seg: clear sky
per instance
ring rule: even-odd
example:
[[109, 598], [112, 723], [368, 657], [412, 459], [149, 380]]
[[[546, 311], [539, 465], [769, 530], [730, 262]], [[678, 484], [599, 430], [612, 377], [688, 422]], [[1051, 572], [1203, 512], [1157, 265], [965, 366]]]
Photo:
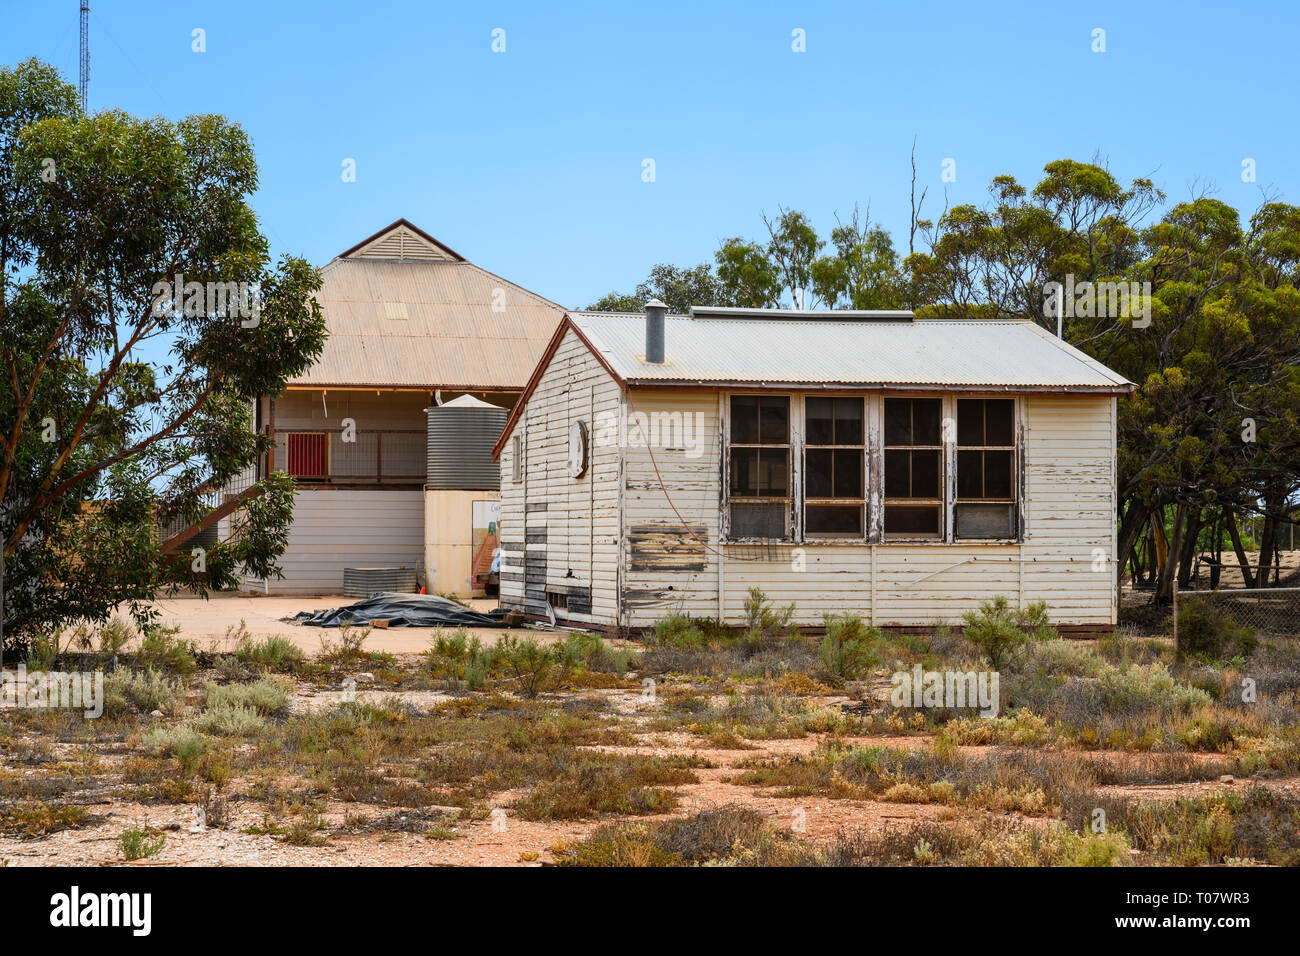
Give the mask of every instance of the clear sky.
[[[1122, 181], [1147, 175], [1177, 201], [1205, 188], [1247, 213], [1268, 195], [1300, 203], [1300, 66], [1296, 42], [1300, 3], [907, 3], [445, 3], [393, 0], [217, 0], [92, 0], [90, 109], [121, 108], [140, 115], [226, 114], [249, 130], [257, 150], [262, 182], [252, 201], [277, 252], [294, 252], [319, 264], [402, 215], [477, 263], [570, 308], [584, 306], [611, 289], [630, 291], [656, 261], [687, 265], [710, 260], [721, 238], [762, 234], [760, 214], [784, 205], [808, 211], [823, 234], [857, 202], [906, 246], [910, 144], [916, 135], [919, 187], [929, 187], [926, 213], [960, 202], [984, 202], [990, 177], [1009, 172], [1030, 186], [1051, 159], [1101, 157]], [[2, 1], [0, 63], [36, 55], [78, 79], [78, 0]], [[1244, 159], [1254, 159], [1256, 182], [1242, 182]], [[356, 182], [342, 181], [345, 159], [355, 160]], [[655, 182], [643, 182], [643, 160], [654, 159]], [[806, 52], [793, 52], [794, 30], [804, 30]], [[505, 51], [492, 52], [495, 29], [504, 30]], [[207, 52], [194, 52], [194, 29], [202, 29]], [[1104, 30], [1105, 52], [1094, 52], [1096, 29]], [[950, 158], [956, 181], [940, 178]]]

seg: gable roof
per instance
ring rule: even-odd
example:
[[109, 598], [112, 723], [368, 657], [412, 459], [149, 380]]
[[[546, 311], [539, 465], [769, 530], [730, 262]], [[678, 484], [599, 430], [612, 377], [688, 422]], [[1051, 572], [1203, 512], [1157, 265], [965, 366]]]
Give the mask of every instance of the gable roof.
[[341, 253], [337, 258], [347, 258], [355, 255], [381, 258], [446, 259], [466, 262], [465, 258], [403, 217], [399, 219]]
[[287, 384], [291, 387], [394, 387], [460, 390], [514, 390], [523, 388], [563, 314], [563, 307], [469, 262], [405, 220], [400, 220], [327, 263], [322, 269], [322, 286], [314, 296], [324, 312], [329, 335], [319, 359], [310, 369]]
[[1007, 392], [1073, 392], [1130, 395], [1136, 387], [1118, 374], [1032, 322], [949, 319], [914, 320], [909, 313], [823, 314], [772, 310], [701, 310], [693, 316], [671, 315], [665, 318], [665, 363], [645, 363], [645, 316], [639, 313], [567, 312], [513, 410], [492, 453], [497, 457], [565, 335], [571, 329], [621, 388], [650, 387], [830, 388]]
[[813, 386], [979, 388], [1010, 390], [1056, 389], [1129, 393], [1132, 383], [1032, 322], [952, 319], [914, 320], [908, 312], [863, 314], [811, 313], [702, 310], [691, 316], [668, 316], [665, 320], [665, 363], [645, 363], [644, 320], [637, 314], [571, 312], [567, 315], [619, 378], [630, 384], [723, 384], [734, 383]]

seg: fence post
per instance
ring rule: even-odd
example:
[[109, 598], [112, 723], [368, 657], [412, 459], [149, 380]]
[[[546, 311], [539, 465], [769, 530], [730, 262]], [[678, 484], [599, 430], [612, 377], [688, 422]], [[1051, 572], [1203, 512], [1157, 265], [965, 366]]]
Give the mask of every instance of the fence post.
[[1177, 575], [1175, 574], [1172, 581], [1172, 630], [1176, 649], [1178, 644], [1178, 586]]

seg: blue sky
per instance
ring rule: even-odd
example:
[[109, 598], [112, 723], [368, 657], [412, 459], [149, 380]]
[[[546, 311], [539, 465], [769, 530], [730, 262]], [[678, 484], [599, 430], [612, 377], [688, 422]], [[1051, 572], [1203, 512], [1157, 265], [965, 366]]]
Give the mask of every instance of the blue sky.
[[[910, 147], [916, 134], [919, 187], [929, 186], [928, 213], [959, 202], [984, 202], [990, 177], [1008, 172], [1030, 185], [1052, 159], [1102, 157], [1122, 180], [1148, 175], [1176, 201], [1204, 188], [1248, 213], [1268, 193], [1300, 203], [1300, 79], [1294, 43], [1300, 16], [1296, 4], [1122, 3], [1067, 4], [863, 3], [446, 4], [430, 2], [92, 0], [90, 106], [177, 118], [193, 112], [221, 112], [247, 128], [257, 149], [262, 185], [252, 201], [277, 252], [294, 252], [319, 264], [402, 215], [481, 265], [571, 308], [585, 305], [611, 289], [629, 292], [655, 262], [707, 262], [722, 238], [762, 234], [760, 214], [784, 205], [806, 210], [824, 233], [857, 202], [906, 245]], [[0, 20], [0, 62], [10, 64], [34, 54], [77, 79], [78, 0], [5, 4]], [[1241, 182], [1245, 158], [1255, 159], [1257, 183]], [[955, 160], [956, 182], [941, 182], [944, 159]], [[206, 53], [192, 52], [194, 29], [205, 30]], [[792, 52], [794, 29], [806, 31], [806, 52]], [[356, 161], [356, 182], [342, 182], [342, 162]], [[491, 51], [496, 28], [505, 30], [505, 53]], [[645, 158], [655, 160], [655, 182], [641, 180]], [[1105, 53], [1092, 52], [1096, 28], [1105, 30]]]

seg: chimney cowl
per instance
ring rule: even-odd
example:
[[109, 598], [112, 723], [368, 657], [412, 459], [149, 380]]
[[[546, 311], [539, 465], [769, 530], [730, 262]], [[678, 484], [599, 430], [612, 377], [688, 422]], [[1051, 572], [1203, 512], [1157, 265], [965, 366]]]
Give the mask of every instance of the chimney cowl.
[[667, 305], [656, 298], [645, 304], [646, 321], [645, 336], [645, 361], [649, 364], [663, 364], [665, 360], [665, 319], [668, 309]]

